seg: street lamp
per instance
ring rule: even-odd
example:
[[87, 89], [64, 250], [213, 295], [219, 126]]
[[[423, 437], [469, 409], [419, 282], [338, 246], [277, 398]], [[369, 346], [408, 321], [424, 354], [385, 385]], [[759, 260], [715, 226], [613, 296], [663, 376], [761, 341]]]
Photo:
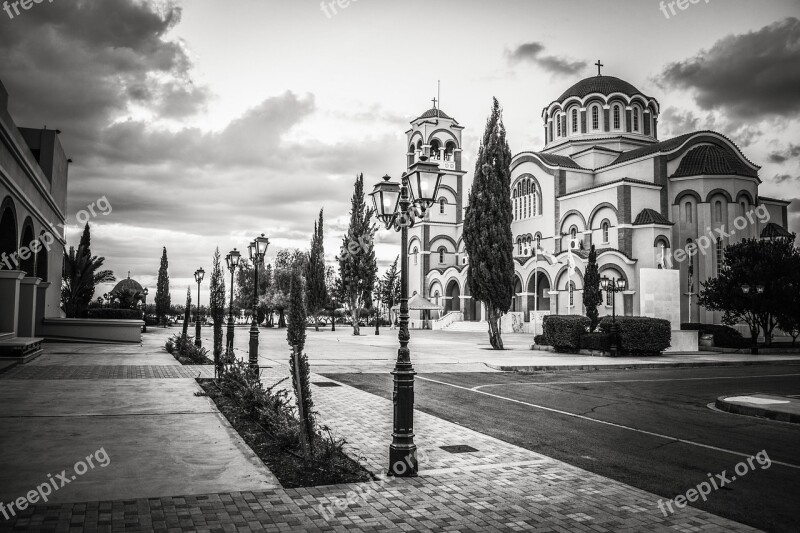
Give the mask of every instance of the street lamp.
[[616, 299], [614, 295], [625, 290], [627, 285], [626, 279], [610, 279], [605, 275], [601, 280], [601, 288], [612, 295], [612, 317], [610, 353], [612, 357], [616, 357], [618, 349], [617, 345], [618, 331], [616, 320], [615, 305]]
[[233, 356], [234, 328], [234, 322], [232, 306], [233, 302], [234, 275], [240, 261], [241, 255], [235, 247], [226, 257], [227, 266], [231, 274], [230, 295], [229, 312], [226, 343], [226, 359], [231, 360]]
[[254, 277], [253, 302], [252, 316], [250, 332], [249, 355], [249, 364], [251, 368], [258, 368], [258, 338], [257, 315], [258, 293], [258, 270], [259, 264], [263, 264], [264, 258], [269, 244], [269, 240], [262, 232], [261, 236], [257, 237], [248, 246], [249, 255], [254, 267]]
[[422, 157], [402, 175], [402, 184], [392, 182], [389, 176], [384, 176], [383, 181], [376, 184], [371, 194], [377, 217], [385, 224], [386, 228], [401, 232], [400, 326], [398, 337], [400, 345], [395, 366], [393, 371], [394, 401], [392, 441], [389, 452], [389, 475], [401, 477], [412, 477], [417, 475], [418, 467], [413, 429], [414, 378], [415, 372], [412, 365], [408, 345], [410, 338], [408, 327], [409, 316], [408, 301], [408, 228], [415, 224], [415, 215], [422, 218], [427, 210], [436, 200], [443, 175], [437, 164], [429, 162], [426, 156]]
[[202, 282], [204, 275], [205, 271], [201, 268], [194, 272], [194, 274], [198, 287], [198, 294], [196, 308], [197, 308], [196, 317], [196, 327], [195, 346], [199, 348], [202, 346], [201, 337], [200, 306], [200, 283]]
[[143, 334], [147, 332], [146, 323], [147, 310], [146, 309], [146, 300], [147, 296], [149, 293], [148, 288], [144, 288], [143, 293], [144, 298], [143, 299], [143, 312], [144, 324], [142, 330]]
[[[747, 284], [741, 285], [742, 292], [745, 296], [749, 296], [752, 298], [757, 295], [760, 295], [764, 293], [764, 285], [759, 285], [751, 286]], [[751, 354], [758, 355], [758, 334], [753, 335], [751, 329], [751, 339], [752, 343], [751, 348]]]

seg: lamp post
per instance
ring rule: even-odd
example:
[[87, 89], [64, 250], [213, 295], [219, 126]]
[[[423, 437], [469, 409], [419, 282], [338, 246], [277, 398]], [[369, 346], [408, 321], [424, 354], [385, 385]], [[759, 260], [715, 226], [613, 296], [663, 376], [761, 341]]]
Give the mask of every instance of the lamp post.
[[258, 287], [258, 268], [263, 262], [269, 244], [269, 240], [262, 232], [261, 236], [257, 237], [248, 246], [249, 255], [254, 267], [254, 280], [252, 318], [250, 331], [249, 354], [249, 364], [251, 368], [258, 368], [258, 338], [259, 334], [258, 330], [257, 321]]
[[611, 342], [610, 351], [612, 358], [617, 355], [618, 348], [617, 343], [618, 333], [618, 329], [616, 321], [615, 304], [616, 299], [615, 294], [624, 291], [626, 288], [627, 283], [625, 279], [615, 279], [604, 276], [601, 280], [601, 288], [612, 295], [612, 313]]
[[148, 293], [149, 293], [148, 288], [144, 288], [143, 293], [143, 312], [144, 324], [142, 330], [143, 334], [147, 332], [146, 321], [147, 312], [146, 307], [146, 300]]
[[[747, 284], [743, 284], [741, 288], [744, 295], [748, 296], [752, 299], [756, 296], [764, 293], [764, 285], [759, 285], [751, 286]], [[751, 339], [752, 343], [751, 348], [751, 354], [758, 355], [758, 334], [753, 334], [751, 329]]]
[[194, 274], [198, 287], [198, 292], [196, 309], [197, 309], [195, 322], [196, 324], [195, 347], [202, 347], [201, 336], [200, 307], [200, 285], [203, 279], [204, 275], [204, 270], [201, 268], [194, 272]]
[[427, 209], [435, 202], [443, 175], [437, 164], [429, 162], [427, 156], [421, 156], [419, 161], [412, 165], [402, 177], [402, 184], [392, 182], [389, 176], [384, 176], [383, 181], [376, 184], [371, 194], [377, 216], [387, 227], [401, 232], [400, 327], [398, 337], [400, 346], [393, 372], [393, 431], [389, 454], [389, 475], [401, 477], [413, 477], [417, 475], [418, 467], [413, 429], [414, 379], [416, 373], [412, 365], [408, 345], [410, 338], [408, 327], [409, 316], [408, 301], [408, 228], [415, 224], [415, 216], [423, 218]]
[[241, 255], [235, 247], [226, 257], [227, 266], [231, 274], [229, 309], [226, 344], [226, 359], [231, 360], [233, 356], [234, 328], [234, 321], [232, 305], [233, 301], [234, 275], [240, 261]]

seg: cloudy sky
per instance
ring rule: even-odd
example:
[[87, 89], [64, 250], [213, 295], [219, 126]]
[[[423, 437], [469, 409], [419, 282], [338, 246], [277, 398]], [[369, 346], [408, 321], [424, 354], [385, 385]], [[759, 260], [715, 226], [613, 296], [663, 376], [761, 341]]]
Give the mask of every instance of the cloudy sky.
[[[409, 121], [429, 108], [440, 79], [442, 109], [465, 125], [465, 168], [470, 168], [493, 95], [502, 103], [512, 152], [542, 148], [541, 109], [578, 80], [597, 73], [592, 64], [601, 58], [605, 74], [621, 77], [661, 102], [661, 139], [696, 129], [714, 129], [734, 138], [749, 158], [761, 165], [762, 195], [792, 199], [791, 229], [800, 228], [800, 0], [705, 0], [667, 17], [655, 0], [559, 0], [459, 0], [427, 1], [351, 0], [344, 8], [312, 0], [189, 0], [166, 3], [131, 0], [56, 0], [37, 4], [12, 18], [0, 10], [0, 79], [10, 92], [10, 109], [19, 126], [60, 128], [62, 142], [71, 158], [67, 238], [74, 245], [79, 237], [74, 214], [104, 196], [113, 211], [92, 221], [93, 248], [121, 278], [130, 270], [133, 277], [154, 289], [162, 245], [168, 248], [174, 302], [181, 302], [196, 267], [209, 268], [213, 250], [244, 249], [253, 236], [263, 232], [272, 240], [271, 257], [279, 247], [307, 247], [316, 215], [325, 207], [326, 253], [332, 261], [345, 229], [353, 178], [363, 171], [368, 186], [386, 173], [396, 177], [404, 170], [405, 136]], [[380, 232], [378, 254], [382, 268], [397, 255], [396, 233]]]

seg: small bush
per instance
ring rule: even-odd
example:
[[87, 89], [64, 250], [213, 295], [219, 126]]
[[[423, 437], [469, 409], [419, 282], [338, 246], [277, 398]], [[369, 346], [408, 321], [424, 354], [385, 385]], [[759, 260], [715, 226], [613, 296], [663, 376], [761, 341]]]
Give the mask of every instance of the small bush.
[[[620, 352], [630, 355], [650, 355], [659, 354], [671, 345], [671, 324], [668, 320], [645, 317], [638, 317], [624, 316], [616, 319], [619, 334], [618, 345]], [[599, 324], [601, 331], [607, 334], [611, 333], [612, 317], [604, 317]]]
[[213, 361], [208, 357], [208, 353], [206, 349], [201, 347], [199, 348], [194, 345], [194, 338], [189, 336], [184, 336], [175, 334], [165, 342], [165, 349], [174, 356], [177, 360], [183, 364], [196, 364], [200, 365], [213, 364]]
[[548, 345], [546, 339], [546, 338], [543, 334], [539, 334], [534, 337], [534, 343], [537, 345], [543, 346], [547, 346]]
[[118, 319], [139, 320], [143, 320], [143, 314], [141, 310], [135, 309], [105, 308], [88, 309], [88, 318], [93, 319]]
[[546, 344], [554, 347], [556, 351], [563, 352], [577, 351], [580, 347], [580, 339], [583, 334], [587, 332], [591, 322], [588, 317], [577, 315], [549, 315], [544, 317], [543, 322], [544, 333]]
[[610, 352], [611, 342], [611, 338], [610, 334], [599, 332], [594, 332], [590, 333], [586, 333], [581, 337], [580, 344], [582, 349], [601, 351], [606, 352]]
[[729, 348], [746, 348], [750, 346], [750, 340], [743, 337], [739, 331], [729, 326], [713, 324], [689, 323], [681, 324], [681, 330], [690, 331], [698, 331], [699, 335], [710, 334], [714, 335], [714, 344], [716, 347]]

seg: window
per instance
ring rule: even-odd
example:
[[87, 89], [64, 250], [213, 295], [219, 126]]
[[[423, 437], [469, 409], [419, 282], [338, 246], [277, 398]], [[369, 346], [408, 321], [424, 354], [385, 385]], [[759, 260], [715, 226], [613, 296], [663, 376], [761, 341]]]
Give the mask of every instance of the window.
[[601, 226], [602, 230], [602, 242], [604, 243], [608, 243], [609, 241], [609, 222], [604, 220]]
[[692, 223], [692, 206], [691, 202], [686, 202], [685, 205], [685, 219], [687, 223]]
[[572, 113], [572, 132], [574, 133], [578, 131], [578, 110], [573, 108]]
[[537, 250], [541, 247], [541, 234], [537, 233], [535, 238]]
[[518, 251], [518, 255], [521, 256], [522, 254], [522, 241], [521, 237], [518, 237], [517, 239]]
[[445, 198], [441, 198], [439, 201], [440, 207], [440, 214], [444, 214], [445, 212], [446, 199]]
[[560, 114], [557, 114], [556, 116], [557, 128], [557, 137], [561, 137], [562, 136], [561, 119]]
[[412, 251], [413, 259], [413, 264], [416, 265], [418, 264], [418, 250], [415, 246]]
[[434, 293], [435, 304], [439, 305], [439, 302], [440, 294], [438, 290]]
[[718, 200], [717, 200], [714, 205], [714, 218], [716, 222], [721, 222], [722, 220], [722, 202]]
[[638, 108], [634, 108], [632, 114], [633, 112], [633, 131], [638, 132], [639, 130], [639, 121], [640, 119], [639, 114], [639, 110]]
[[746, 205], [744, 201], [743, 200], [740, 204], [740, 216], [745, 216], [746, 212]]
[[621, 115], [621, 111], [620, 106], [616, 105], [615, 104], [613, 111], [613, 126], [615, 130], [619, 130], [621, 127], [621, 121], [620, 119]]
[[577, 228], [576, 226], [572, 226], [570, 229], [570, 235], [572, 239], [575, 239], [577, 235]]
[[574, 299], [575, 283], [571, 281], [569, 283], [569, 305], [570, 307], [574, 306]]
[[610, 307], [613, 303], [612, 299], [613, 297], [613, 293], [610, 291], [606, 291], [606, 296], [605, 305]]
[[446, 250], [443, 246], [438, 249], [439, 259], [439, 263], [444, 265], [445, 261], [445, 254]]
[[723, 242], [721, 238], [716, 240], [716, 246], [715, 254], [716, 262], [716, 275], [718, 278], [721, 273], [724, 256], [723, 247]]
[[595, 131], [599, 129], [599, 107], [597, 106], [593, 106], [592, 109], [592, 127]]

